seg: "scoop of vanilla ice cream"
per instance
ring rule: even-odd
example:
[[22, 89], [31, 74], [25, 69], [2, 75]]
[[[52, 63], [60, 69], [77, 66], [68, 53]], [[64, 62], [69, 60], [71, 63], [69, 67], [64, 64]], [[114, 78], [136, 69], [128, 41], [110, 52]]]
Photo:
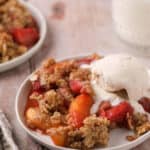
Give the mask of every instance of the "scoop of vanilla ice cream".
[[115, 92], [124, 89], [126, 90], [129, 97], [129, 100], [135, 100], [135, 101], [139, 100], [142, 96], [150, 97], [150, 75], [148, 70], [145, 65], [140, 62], [139, 60], [132, 56], [121, 54], [114, 54], [116, 55], [111, 55], [103, 58], [92, 63], [90, 66], [92, 74], [92, 80], [96, 81], [95, 82], [95, 85], [109, 92]]

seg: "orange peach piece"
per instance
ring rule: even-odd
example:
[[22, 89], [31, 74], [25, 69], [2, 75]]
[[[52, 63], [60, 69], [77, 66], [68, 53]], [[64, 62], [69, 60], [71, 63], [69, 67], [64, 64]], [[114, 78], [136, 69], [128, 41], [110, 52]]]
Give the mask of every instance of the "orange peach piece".
[[25, 114], [27, 125], [31, 128], [35, 129], [39, 129], [43, 131], [44, 131], [49, 128], [51, 127], [51, 121], [48, 115], [44, 114], [41, 113], [39, 109], [40, 108], [34, 108], [30, 107], [32, 108], [28, 108]]
[[68, 122], [74, 126], [74, 127], [79, 128], [82, 126], [83, 122], [83, 121], [86, 117], [90, 115], [90, 109], [93, 103], [93, 101], [92, 97], [87, 94], [82, 94], [78, 96], [73, 100], [73, 101], [70, 106], [69, 111], [69, 118]]

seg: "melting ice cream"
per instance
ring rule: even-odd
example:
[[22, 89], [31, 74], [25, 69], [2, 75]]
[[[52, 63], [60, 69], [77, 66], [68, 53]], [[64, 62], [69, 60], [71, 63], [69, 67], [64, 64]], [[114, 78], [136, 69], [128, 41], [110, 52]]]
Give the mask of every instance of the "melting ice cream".
[[143, 111], [142, 107], [137, 102], [142, 96], [150, 97], [150, 72], [149, 72], [147, 67], [143, 64], [136, 58], [132, 56], [121, 54], [117, 54], [115, 55], [111, 55], [103, 58], [92, 63], [90, 66], [92, 74], [92, 78], [91, 83], [95, 91], [96, 97], [96, 101], [92, 108], [92, 112], [96, 111], [98, 104], [102, 100], [111, 100], [112, 103], [120, 103], [118, 102], [122, 100], [121, 99], [117, 94], [113, 93], [122, 90], [126, 90], [127, 94], [128, 94], [129, 100], [133, 106], [134, 107], [135, 105], [140, 107], [141, 111]]

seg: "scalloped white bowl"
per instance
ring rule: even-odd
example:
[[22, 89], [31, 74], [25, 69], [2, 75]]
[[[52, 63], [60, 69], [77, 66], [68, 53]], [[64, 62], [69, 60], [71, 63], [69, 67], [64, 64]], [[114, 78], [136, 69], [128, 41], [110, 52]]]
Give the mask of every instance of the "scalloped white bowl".
[[[39, 142], [47, 147], [52, 149], [55, 150], [71, 150], [73, 149], [61, 147], [54, 145], [50, 137], [36, 132], [28, 128], [25, 123], [24, 114], [25, 106], [28, 95], [31, 88], [31, 84], [29, 80], [30, 75], [22, 84], [19, 89], [16, 98], [15, 105], [15, 109], [17, 117], [18, 120], [23, 129], [32, 137]], [[132, 133], [133, 132], [123, 129], [116, 129], [110, 132], [110, 139], [107, 147], [96, 148], [93, 150], [127, 150], [132, 148], [140, 144], [149, 138], [150, 138], [150, 131], [143, 135], [137, 139], [131, 142], [130, 142], [126, 140], [126, 136]], [[68, 57], [67, 59], [69, 59]], [[64, 60], [63, 58], [62, 60]]]
[[47, 28], [46, 21], [44, 17], [39, 10], [28, 2], [21, 1], [19, 2], [23, 4], [21, 5], [23, 5], [29, 10], [36, 21], [39, 28], [40, 36], [39, 40], [38, 41], [33, 47], [29, 48], [27, 52], [22, 55], [15, 58], [11, 60], [4, 63], [1, 63], [0, 66], [0, 72], [2, 72], [13, 68], [21, 64], [26, 61], [30, 58], [37, 52], [39, 51], [45, 39], [46, 35]]

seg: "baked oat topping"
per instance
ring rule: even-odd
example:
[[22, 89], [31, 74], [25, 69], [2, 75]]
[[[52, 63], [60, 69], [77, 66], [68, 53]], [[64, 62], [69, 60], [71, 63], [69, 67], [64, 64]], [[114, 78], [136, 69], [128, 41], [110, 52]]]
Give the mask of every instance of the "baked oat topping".
[[61, 106], [62, 108], [64, 103], [64, 98], [57, 92], [53, 90], [51, 90], [47, 91], [44, 95], [44, 99], [39, 102], [39, 106], [42, 112], [48, 113], [52, 113], [56, 111], [60, 110]]
[[26, 52], [27, 50], [27, 48], [26, 47], [22, 45], [17, 45], [19, 44], [15, 43], [11, 35], [5, 32], [0, 32], [0, 63], [2, 63], [14, 58]]
[[5, 28], [6, 31], [8, 31], [14, 28], [21, 28], [28, 27], [32, 27], [36, 25], [35, 22], [32, 17], [29, 11], [22, 5], [16, 0], [5, 0], [5, 3], [2, 3], [0, 6], [0, 17], [1, 23]]
[[135, 113], [132, 117], [132, 119], [130, 118], [132, 121], [131, 120], [132, 124], [131, 122], [132, 130], [134, 131], [134, 135], [131, 135], [127, 136], [127, 139], [130, 141], [132, 141], [136, 139], [140, 136], [149, 131], [150, 131], [150, 122], [147, 115], [140, 113]]
[[89, 149], [95, 147], [93, 146], [103, 145], [107, 145], [109, 138], [109, 126], [110, 124], [108, 120], [104, 118], [99, 118], [95, 116], [89, 116], [91, 117], [87, 117], [84, 121], [84, 125], [79, 129], [74, 131], [71, 131], [68, 133], [69, 135], [68, 139], [69, 147], [73, 148], [84, 149]]

